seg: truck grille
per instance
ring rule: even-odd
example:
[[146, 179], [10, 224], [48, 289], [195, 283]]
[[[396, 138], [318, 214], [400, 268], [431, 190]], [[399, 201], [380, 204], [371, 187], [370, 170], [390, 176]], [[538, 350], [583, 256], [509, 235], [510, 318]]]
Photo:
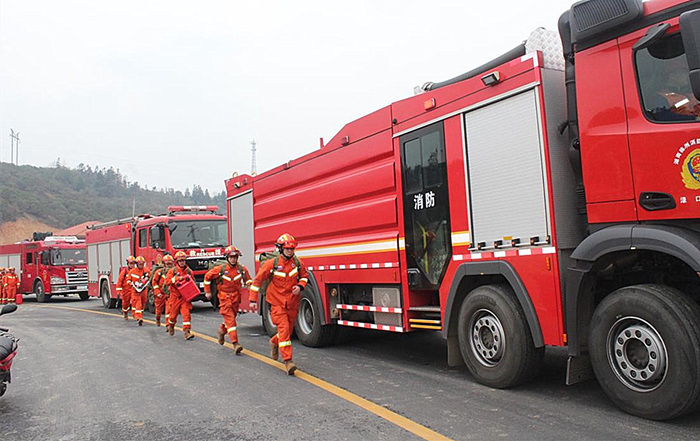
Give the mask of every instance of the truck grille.
[[188, 258], [186, 262], [187, 266], [193, 271], [209, 271], [209, 263], [216, 260], [222, 260], [223, 262], [223, 257], [199, 257], [195, 258]]
[[77, 271], [66, 271], [66, 284], [88, 284], [88, 275], [87, 270], [79, 270]]

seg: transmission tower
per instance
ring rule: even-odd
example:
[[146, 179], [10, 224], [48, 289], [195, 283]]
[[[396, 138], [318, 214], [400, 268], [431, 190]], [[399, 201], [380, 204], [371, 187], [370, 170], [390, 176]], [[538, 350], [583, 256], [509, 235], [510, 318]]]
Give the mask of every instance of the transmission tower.
[[256, 163], [256, 141], [252, 139], [251, 144], [251, 175], [254, 176], [257, 174]]

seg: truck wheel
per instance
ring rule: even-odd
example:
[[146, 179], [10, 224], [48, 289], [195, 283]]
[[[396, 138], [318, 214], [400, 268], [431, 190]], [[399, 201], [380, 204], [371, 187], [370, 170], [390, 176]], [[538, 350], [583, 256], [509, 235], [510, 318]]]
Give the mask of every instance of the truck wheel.
[[79, 295], [80, 299], [84, 301], [89, 299], [89, 295], [88, 292], [80, 292]]
[[267, 334], [271, 337], [277, 334], [277, 328], [274, 324], [271, 318], [270, 308], [270, 304], [266, 302], [264, 297], [261, 297], [260, 301], [259, 306], [262, 310], [262, 324]]
[[536, 375], [544, 354], [544, 348], [534, 348], [530, 330], [523, 311], [512, 289], [506, 285], [486, 285], [478, 287], [468, 294], [460, 309], [458, 331], [460, 351], [470, 372], [481, 383], [494, 388], [508, 388], [524, 383]]
[[310, 347], [321, 347], [327, 345], [332, 342], [335, 338], [337, 327], [336, 325], [322, 325], [320, 317], [321, 315], [321, 307], [317, 303], [312, 293], [307, 289], [302, 292], [302, 297], [299, 304], [297, 319], [295, 325], [296, 334], [301, 343]]
[[111, 299], [110, 291], [107, 283], [103, 282], [100, 288], [100, 295], [102, 299], [104, 308], [107, 309], [114, 309], [117, 304], [117, 299]]
[[593, 369], [602, 388], [615, 404], [630, 414], [654, 420], [663, 420], [678, 417], [696, 410], [700, 403], [700, 306], [678, 290], [666, 286], [649, 284], [621, 288], [606, 297], [596, 308], [591, 321], [589, 335], [589, 350]]
[[49, 301], [51, 297], [51, 296], [46, 294], [44, 290], [43, 283], [39, 282], [37, 282], [34, 287], [34, 291], [38, 303], [44, 303]]
[[147, 296], [146, 307], [147, 311], [153, 314], [155, 313], [155, 300], [154, 293], [153, 291], [149, 289], [148, 292]]

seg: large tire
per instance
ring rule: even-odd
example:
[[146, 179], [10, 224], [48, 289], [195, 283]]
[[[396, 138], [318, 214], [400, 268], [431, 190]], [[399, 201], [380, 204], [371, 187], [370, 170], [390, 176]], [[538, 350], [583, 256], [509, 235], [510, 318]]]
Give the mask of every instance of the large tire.
[[88, 300], [89, 299], [89, 295], [88, 292], [80, 292], [79, 295], [80, 299], [84, 301]]
[[512, 289], [506, 285], [485, 285], [475, 289], [467, 295], [460, 308], [458, 330], [458, 335], [460, 350], [468, 369], [480, 383], [496, 388], [510, 388], [526, 382], [537, 374], [543, 358], [545, 348], [535, 348], [525, 315]]
[[262, 324], [267, 334], [271, 337], [277, 334], [277, 328], [274, 324], [271, 317], [270, 308], [270, 304], [266, 302], [264, 297], [262, 297], [259, 304], [262, 312], [261, 316], [262, 318]]
[[308, 287], [302, 293], [295, 328], [297, 337], [303, 345], [311, 347], [323, 347], [334, 341], [337, 330], [337, 325], [321, 325], [321, 309], [313, 294]]
[[589, 335], [589, 348], [592, 365], [601, 387], [615, 404], [630, 414], [654, 420], [662, 420], [679, 417], [695, 410], [700, 404], [700, 306], [676, 289], [661, 285], [637, 285], [619, 289], [608, 296], [597, 306], [591, 321]]
[[107, 283], [103, 282], [100, 286], [100, 296], [102, 300], [105, 309], [113, 309], [117, 306], [118, 300], [116, 299], [112, 299], [110, 293], [109, 287]]
[[44, 287], [42, 282], [36, 282], [34, 287], [34, 291], [38, 303], [44, 303], [49, 301], [51, 297], [51, 295], [45, 293]]

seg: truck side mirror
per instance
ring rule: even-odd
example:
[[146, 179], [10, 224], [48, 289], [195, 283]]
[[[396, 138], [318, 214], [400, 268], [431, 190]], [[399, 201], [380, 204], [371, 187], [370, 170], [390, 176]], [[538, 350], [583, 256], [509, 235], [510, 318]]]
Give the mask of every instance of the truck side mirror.
[[696, 98], [700, 99], [700, 8], [694, 10], [685, 12], [680, 15], [680, 25], [683, 44], [689, 69], [691, 87]]

